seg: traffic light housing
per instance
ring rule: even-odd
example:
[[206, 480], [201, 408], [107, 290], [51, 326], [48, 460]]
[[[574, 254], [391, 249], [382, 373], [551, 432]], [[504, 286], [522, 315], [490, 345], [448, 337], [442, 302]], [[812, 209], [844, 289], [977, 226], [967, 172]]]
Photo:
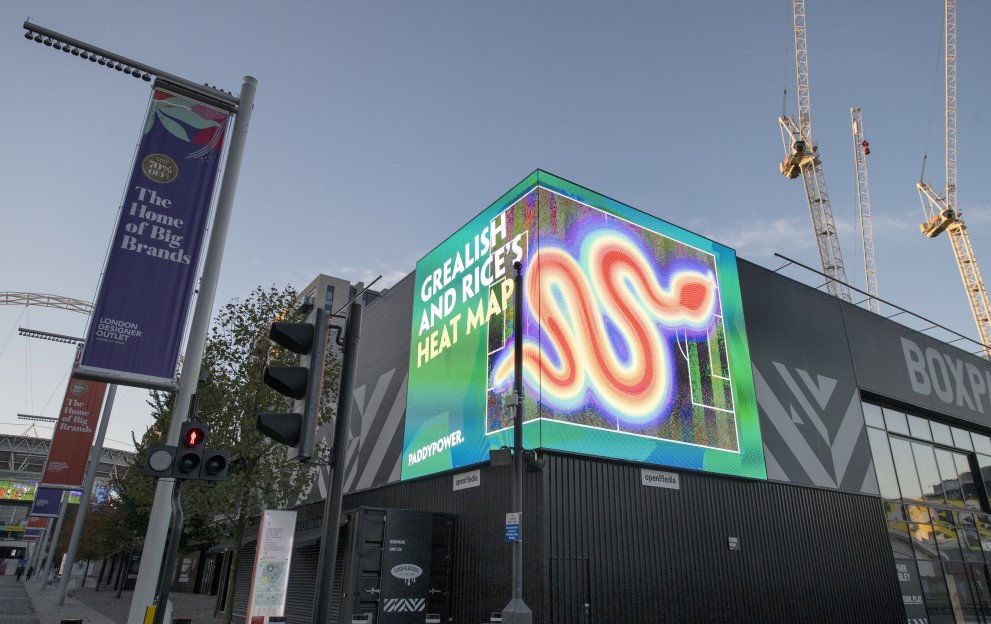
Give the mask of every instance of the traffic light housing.
[[209, 430], [207, 425], [187, 421], [182, 423], [179, 442], [177, 446], [158, 444], [149, 447], [145, 466], [143, 470], [144, 475], [159, 478], [172, 477], [176, 479], [189, 480], [222, 481], [228, 477], [229, 452], [213, 450], [205, 448], [207, 434]]
[[207, 429], [206, 425], [186, 421], [182, 423], [179, 441], [176, 451], [172, 476], [177, 479], [194, 480], [200, 478], [201, 470], [205, 448]]
[[146, 464], [143, 470], [144, 475], [157, 478], [168, 477], [172, 477], [175, 461], [176, 447], [168, 445], [159, 444], [150, 446], [147, 453]]
[[227, 479], [229, 454], [227, 452], [204, 449], [200, 475], [200, 480], [209, 481], [221, 481]]
[[256, 426], [259, 431], [279, 443], [290, 447], [288, 455], [289, 461], [305, 462], [311, 460], [315, 448], [327, 344], [328, 322], [326, 310], [315, 306], [304, 323], [273, 322], [270, 329], [270, 338], [279, 345], [301, 356], [299, 367], [267, 367], [264, 372], [263, 382], [283, 395], [296, 400], [292, 413], [262, 413], [257, 416]]

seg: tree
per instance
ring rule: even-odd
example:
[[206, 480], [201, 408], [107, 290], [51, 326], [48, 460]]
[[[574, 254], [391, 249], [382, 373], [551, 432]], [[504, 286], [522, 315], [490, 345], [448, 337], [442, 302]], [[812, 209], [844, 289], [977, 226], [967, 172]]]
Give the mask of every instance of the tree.
[[[257, 413], [290, 411], [289, 401], [262, 384], [265, 365], [291, 365], [296, 355], [272, 345], [267, 334], [273, 320], [303, 320], [295, 304], [296, 293], [290, 286], [283, 289], [257, 287], [245, 300], [235, 299], [223, 307], [214, 321], [204, 355], [205, 381], [201, 382], [196, 397], [196, 414], [199, 421], [209, 426], [207, 443], [210, 448], [230, 451], [230, 466], [227, 480], [220, 482], [188, 482], [183, 491], [184, 509], [188, 509], [189, 527], [207, 541], [229, 539], [234, 543], [225, 620], [230, 623], [242, 542], [248, 520], [266, 509], [279, 509], [294, 505], [312, 484], [315, 473], [311, 465], [287, 463], [286, 447], [276, 444], [256, 430]], [[335, 357], [327, 362], [322, 417], [325, 422], [332, 417], [340, 366]]]
[[[181, 492], [184, 514], [183, 541], [187, 546], [231, 541], [233, 548], [225, 622], [230, 623], [242, 542], [248, 521], [266, 509], [286, 508], [297, 503], [313, 482], [316, 468], [303, 464], [289, 464], [286, 455], [287, 449], [259, 433], [255, 427], [257, 413], [291, 411], [289, 401], [266, 386], [262, 381], [265, 365], [293, 365], [295, 355], [270, 343], [269, 328], [273, 320], [303, 320], [296, 304], [296, 293], [291, 287], [273, 288], [258, 287], [245, 299], [235, 299], [224, 306], [214, 320], [205, 348], [201, 379], [191, 409], [194, 419], [209, 426], [207, 447], [230, 452], [228, 479], [220, 482], [186, 481]], [[149, 446], [165, 442], [172, 419], [175, 394], [155, 391], [149, 397], [155, 422], [135, 445], [137, 451], [133, 465], [113, 484], [116, 528], [107, 525], [106, 531], [120, 531], [119, 535], [145, 534], [155, 494], [156, 481], [142, 474]], [[329, 355], [325, 370], [324, 395], [321, 402], [322, 425], [333, 418], [340, 375], [340, 362], [336, 355]], [[318, 458], [325, 450], [322, 444], [317, 450]]]

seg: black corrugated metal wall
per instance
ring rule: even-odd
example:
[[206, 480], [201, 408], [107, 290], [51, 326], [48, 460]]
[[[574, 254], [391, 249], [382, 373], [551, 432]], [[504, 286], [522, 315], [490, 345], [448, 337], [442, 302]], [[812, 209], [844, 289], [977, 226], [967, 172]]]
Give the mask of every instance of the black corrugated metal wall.
[[[452, 556], [453, 565], [451, 603], [454, 624], [487, 622], [489, 613], [501, 611], [511, 599], [511, 553], [509, 544], [505, 540], [505, 515], [509, 509], [511, 486], [511, 467], [481, 466], [480, 486], [453, 492], [453, 476], [449, 474], [383, 487], [346, 496], [344, 502], [347, 509], [363, 506], [372, 506], [449, 513], [457, 515]], [[539, 532], [540, 518], [541, 474], [531, 473], [526, 475], [523, 524], [524, 552], [524, 568], [533, 572], [525, 575], [524, 599], [534, 612], [536, 622], [540, 622], [540, 608], [543, 590]]]
[[[880, 498], [763, 481], [724, 477], [681, 471], [679, 490], [641, 486], [640, 465], [548, 453], [543, 473], [527, 475], [523, 530], [525, 576], [524, 597], [539, 624], [761, 623], [828, 622], [902, 624], [904, 616]], [[510, 598], [510, 548], [504, 540], [505, 514], [509, 504], [511, 471], [505, 467], [481, 466], [481, 486], [454, 492], [451, 473], [347, 495], [344, 508], [371, 506], [450, 513], [457, 515], [452, 562], [452, 621], [458, 624], [486, 622], [490, 612], [501, 611]], [[243, 597], [237, 596], [235, 614], [243, 613]], [[730, 550], [730, 537], [738, 540], [739, 550]], [[290, 595], [305, 588], [290, 583]], [[239, 578], [239, 594], [250, 580]]]
[[[588, 624], [635, 624], [732, 622], [736, 623], [851, 622], [899, 624], [905, 620], [879, 498], [827, 490], [680, 471], [680, 490], [641, 486], [640, 466], [598, 459], [549, 454], [542, 475], [528, 474], [524, 522], [526, 582], [523, 595], [538, 624], [585, 624], [584, 603], [589, 602]], [[457, 513], [453, 578], [453, 622], [476, 624], [504, 606], [510, 594], [510, 552], [503, 538], [504, 516], [509, 500], [510, 470], [482, 466], [482, 486], [454, 493], [450, 474], [349, 495], [346, 506], [367, 505]], [[738, 538], [739, 550], [730, 550], [730, 537]]]
[[[555, 562], [587, 562], [591, 623], [605, 623], [714, 622], [754, 623], [831, 622], [898, 623], [905, 622], [879, 498], [752, 480], [725, 478], [698, 473], [680, 473], [680, 490], [642, 486], [638, 466], [577, 457], [550, 456], [545, 467], [548, 522], [548, 558]], [[549, 598], [555, 604], [575, 586], [559, 587], [560, 583], [582, 584], [582, 578], [553, 578], [553, 572], [546, 577]], [[560, 605], [546, 622], [571, 622], [566, 605]], [[581, 564], [557, 567], [580, 573]], [[730, 550], [730, 537], [738, 538], [739, 550]]]

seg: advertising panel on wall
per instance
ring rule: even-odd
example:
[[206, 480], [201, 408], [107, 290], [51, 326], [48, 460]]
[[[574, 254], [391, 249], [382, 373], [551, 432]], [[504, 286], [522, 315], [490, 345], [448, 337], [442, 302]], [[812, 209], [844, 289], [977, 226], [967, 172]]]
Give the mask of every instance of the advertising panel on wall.
[[512, 391], [514, 324], [512, 265], [518, 261], [523, 267], [525, 309], [523, 315], [525, 446], [758, 478], [765, 474], [734, 250], [541, 171], [535, 172], [416, 264], [402, 479], [406, 479], [486, 461], [490, 449], [511, 444], [512, 429], [504, 399]]
[[158, 87], [154, 88], [140, 142], [112, 241], [86, 340], [84, 353], [76, 374], [81, 377], [150, 388], [175, 389], [174, 377], [210, 210], [229, 113]]

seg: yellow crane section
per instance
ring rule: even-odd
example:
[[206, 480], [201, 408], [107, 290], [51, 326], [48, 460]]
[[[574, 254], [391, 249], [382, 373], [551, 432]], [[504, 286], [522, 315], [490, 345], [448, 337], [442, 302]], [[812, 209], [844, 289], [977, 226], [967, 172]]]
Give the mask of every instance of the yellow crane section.
[[957, 205], [957, 137], [956, 114], [957, 105], [956, 70], [957, 46], [956, 23], [956, 0], [945, 0], [945, 87], [946, 191], [942, 194], [936, 191], [929, 182], [919, 181], [917, 187], [922, 203], [925, 220], [920, 226], [921, 233], [933, 239], [946, 230], [949, 236], [979, 334], [981, 343], [985, 346], [985, 357], [991, 360], [991, 305], [966, 228]]
[[785, 158], [779, 167], [780, 172], [790, 179], [803, 177], [812, 224], [823, 271], [830, 279], [826, 282], [827, 291], [832, 295], [847, 301], [851, 300], [837, 234], [817, 147], [812, 139], [810, 105], [805, 0], [793, 0], [793, 9], [798, 99], [798, 122], [784, 115], [778, 119], [785, 142]]

